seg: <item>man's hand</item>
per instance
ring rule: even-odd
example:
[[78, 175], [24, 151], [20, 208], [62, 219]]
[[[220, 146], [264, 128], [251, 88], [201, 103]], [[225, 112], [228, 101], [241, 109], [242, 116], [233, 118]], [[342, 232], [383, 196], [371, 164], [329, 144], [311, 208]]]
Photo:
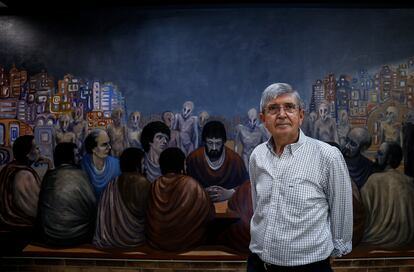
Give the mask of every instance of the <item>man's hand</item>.
[[220, 186], [215, 185], [213, 186], [208, 187], [205, 189], [209, 195], [211, 200], [214, 202], [219, 202], [224, 201], [230, 199], [235, 191], [234, 189], [226, 189]]

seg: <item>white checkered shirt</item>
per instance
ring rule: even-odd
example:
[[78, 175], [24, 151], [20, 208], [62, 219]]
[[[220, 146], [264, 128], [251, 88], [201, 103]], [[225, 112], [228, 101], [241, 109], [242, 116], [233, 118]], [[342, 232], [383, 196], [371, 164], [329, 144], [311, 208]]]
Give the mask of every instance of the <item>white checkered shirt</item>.
[[295, 143], [285, 146], [283, 154], [279, 157], [274, 151], [272, 138], [267, 142], [261, 144], [255, 148], [251, 155], [249, 169], [252, 186], [252, 196], [254, 213], [251, 222], [251, 235], [250, 250], [258, 255], [264, 262], [284, 266], [294, 266], [307, 264], [323, 260], [331, 256], [341, 256], [348, 253], [352, 250], [353, 213], [352, 204], [352, 191], [351, 182], [344, 158], [338, 149], [323, 142], [307, 137], [301, 130], [299, 140]]

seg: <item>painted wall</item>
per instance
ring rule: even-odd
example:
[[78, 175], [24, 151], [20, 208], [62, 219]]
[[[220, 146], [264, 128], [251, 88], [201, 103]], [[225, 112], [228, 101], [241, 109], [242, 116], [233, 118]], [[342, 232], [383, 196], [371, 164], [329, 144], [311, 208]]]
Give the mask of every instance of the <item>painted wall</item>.
[[[392, 123], [391, 132], [401, 144], [402, 123], [406, 121], [413, 108], [414, 64], [414, 39], [412, 32], [414, 25], [414, 9], [403, 9], [282, 8], [262, 7], [208, 7], [168, 8], [135, 8], [87, 9], [76, 12], [60, 12], [51, 14], [13, 15], [0, 16], [0, 100], [1, 146], [9, 147], [16, 136], [45, 128], [47, 136], [38, 135], [38, 140], [44, 139], [44, 152], [51, 154], [53, 126], [59, 126], [57, 119], [65, 113], [71, 114], [80, 108], [90, 128], [112, 124], [111, 114], [114, 108], [121, 108], [126, 112], [123, 121], [135, 110], [141, 113], [141, 127], [151, 120], [159, 120], [164, 110], [180, 114], [184, 101], [192, 101], [194, 105], [193, 115], [197, 116], [203, 111], [208, 113], [211, 119], [219, 119], [225, 123], [233, 148], [240, 123], [247, 126], [249, 109], [258, 107], [262, 91], [273, 82], [287, 82], [298, 90], [305, 102], [307, 115], [315, 118], [309, 123], [309, 135], [325, 140], [322, 136], [316, 136], [313, 122], [320, 118], [320, 108], [323, 101], [338, 133], [337, 142], [342, 144], [348, 130], [353, 127], [367, 127], [372, 136], [371, 157], [385, 139], [382, 134], [385, 123]], [[394, 118], [390, 121], [387, 116], [392, 113]]]

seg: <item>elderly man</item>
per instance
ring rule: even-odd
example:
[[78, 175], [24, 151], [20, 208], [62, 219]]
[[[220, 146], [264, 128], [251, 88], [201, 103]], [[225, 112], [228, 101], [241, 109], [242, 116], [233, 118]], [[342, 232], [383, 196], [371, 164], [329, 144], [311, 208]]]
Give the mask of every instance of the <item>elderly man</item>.
[[414, 185], [413, 180], [396, 169], [400, 164], [402, 159], [402, 150], [398, 142], [383, 142], [380, 147], [377, 154], [377, 161], [380, 167], [384, 172], [371, 174], [361, 191], [361, 197], [367, 212], [366, 226], [362, 243], [387, 247], [396, 247], [409, 244], [414, 241], [414, 202], [413, 198], [414, 192]]
[[90, 132], [86, 138], [84, 145], [86, 153], [81, 162], [81, 167], [85, 170], [94, 189], [97, 200], [99, 201], [102, 193], [109, 182], [121, 174], [119, 160], [109, 155], [111, 150], [110, 139], [106, 131], [101, 129], [95, 129]]
[[309, 138], [300, 129], [304, 116], [303, 103], [298, 93], [289, 84], [276, 83], [267, 87], [263, 92], [260, 104], [261, 118], [272, 137], [268, 141], [257, 146], [251, 155], [249, 167], [250, 171], [253, 212], [251, 227], [250, 253], [248, 261], [248, 271], [297, 271], [318, 272], [331, 271], [329, 256], [341, 256], [350, 252], [352, 248], [352, 192], [351, 183], [344, 158], [338, 149], [318, 140]]
[[203, 127], [202, 136], [204, 146], [199, 148], [190, 154], [187, 158], [187, 170], [188, 174], [201, 183], [201, 184], [209, 194], [213, 202], [223, 201], [231, 198], [238, 186], [249, 180], [248, 174], [242, 159], [236, 152], [225, 146], [227, 138], [224, 125], [218, 121], [210, 121]]

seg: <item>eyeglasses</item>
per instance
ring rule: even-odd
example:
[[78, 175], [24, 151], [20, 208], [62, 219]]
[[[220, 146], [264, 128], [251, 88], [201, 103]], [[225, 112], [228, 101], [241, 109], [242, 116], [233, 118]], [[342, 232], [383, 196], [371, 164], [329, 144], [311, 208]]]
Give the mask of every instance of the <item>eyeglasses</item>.
[[274, 115], [280, 114], [282, 107], [285, 112], [290, 114], [295, 112], [298, 108], [299, 110], [299, 106], [292, 103], [286, 103], [282, 105], [274, 104], [270, 105], [266, 108], [266, 112], [269, 114]]

